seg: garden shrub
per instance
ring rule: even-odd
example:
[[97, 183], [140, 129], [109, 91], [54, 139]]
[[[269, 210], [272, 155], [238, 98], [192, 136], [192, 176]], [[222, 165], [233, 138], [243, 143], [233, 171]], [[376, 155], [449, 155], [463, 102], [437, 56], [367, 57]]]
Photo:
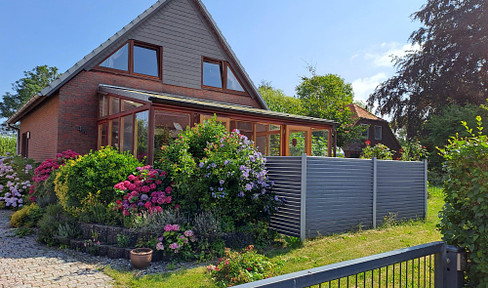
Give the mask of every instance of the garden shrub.
[[225, 257], [220, 259], [216, 266], [212, 265], [207, 266], [207, 270], [215, 280], [217, 285], [220, 287], [229, 287], [235, 285], [252, 282], [270, 277], [273, 275], [273, 264], [268, 258], [263, 255], [257, 253], [252, 245], [251, 245], [241, 252], [233, 252], [226, 248]]
[[371, 159], [375, 157], [376, 159], [381, 160], [392, 160], [394, 151], [390, 150], [386, 145], [379, 143], [374, 146], [370, 146], [370, 140], [366, 141], [366, 147], [362, 150], [360, 158], [365, 159]]
[[267, 220], [278, 208], [282, 204], [282, 200], [272, 193], [265, 166], [266, 160], [249, 139], [235, 130], [231, 133], [227, 133], [224, 127], [214, 119], [212, 119], [183, 132], [173, 145], [165, 148], [160, 164], [164, 171], [168, 171], [177, 188], [173, 195], [173, 200], [180, 205], [182, 212], [194, 215], [201, 211], [214, 210], [221, 214], [223, 221], [238, 226], [261, 220]]
[[188, 223], [188, 219], [176, 210], [167, 209], [160, 212], [154, 213], [147, 212], [143, 212], [138, 215], [133, 216], [132, 221], [130, 226], [132, 230], [154, 235], [158, 235], [161, 231], [161, 227], [164, 227], [168, 224], [177, 224], [182, 226]]
[[96, 194], [96, 200], [107, 206], [116, 199], [116, 193], [114, 189], [114, 185], [126, 179], [126, 177], [142, 164], [128, 152], [121, 152], [111, 147], [104, 147], [99, 150], [93, 151], [83, 156], [79, 156], [74, 160], [68, 160], [65, 165], [58, 168], [55, 180], [55, 192], [63, 208], [71, 214], [78, 216], [86, 209], [90, 202], [85, 200], [91, 195]]
[[0, 133], [0, 156], [9, 156], [16, 153], [16, 144], [17, 140], [16, 137], [8, 135], [1, 135]]
[[189, 259], [192, 255], [192, 245], [195, 240], [195, 236], [193, 231], [189, 229], [183, 229], [177, 224], [168, 224], [164, 226], [162, 234], [158, 239], [159, 242], [156, 245], [156, 250], [163, 251], [168, 255], [176, 254], [180, 256], [185, 259]]
[[26, 201], [25, 197], [31, 186], [31, 180], [33, 172], [34, 161], [30, 159], [24, 158], [21, 156], [13, 156], [15, 157], [0, 159], [0, 202], [3, 202], [6, 207], [11, 207], [13, 208], [22, 207]]
[[47, 159], [40, 164], [34, 171], [34, 175], [32, 179], [34, 182], [30, 188], [29, 193], [31, 196], [31, 201], [36, 203], [41, 207], [46, 207], [47, 205], [57, 203], [57, 198], [54, 189], [55, 172], [59, 167], [64, 165], [67, 160], [74, 159], [80, 155], [72, 150], [67, 150], [56, 154], [56, 159]]
[[59, 204], [52, 204], [47, 206], [44, 214], [38, 223], [39, 230], [38, 231], [38, 236], [37, 240], [50, 246], [59, 244], [60, 234], [59, 236], [60, 229], [59, 227], [67, 225], [71, 227], [76, 227], [76, 220], [70, 215], [64, 211], [63, 207]]
[[173, 209], [172, 198], [171, 193], [173, 189], [170, 185], [166, 172], [158, 169], [153, 169], [150, 165], [142, 167], [137, 167], [135, 172], [128, 176], [127, 180], [121, 182], [115, 185], [114, 187], [119, 195], [123, 196], [123, 200], [116, 200], [117, 208], [121, 210], [124, 216], [139, 215], [143, 212], [163, 212], [163, 207], [166, 208]]
[[23, 227], [30, 228], [35, 226], [43, 214], [43, 210], [35, 203], [31, 203], [30, 205], [23, 206], [22, 209], [16, 211], [11, 217], [9, 224], [9, 226], [16, 228]]
[[419, 161], [427, 158], [428, 156], [427, 148], [420, 143], [418, 139], [414, 139], [407, 142], [402, 146], [400, 159], [402, 161]]
[[478, 126], [475, 132], [467, 127], [466, 122], [462, 122], [470, 136], [462, 138], [458, 136], [452, 137], [444, 149], [439, 149], [445, 160], [444, 167], [446, 174], [444, 185], [445, 199], [445, 204], [441, 213], [441, 220], [439, 227], [445, 241], [449, 244], [465, 248], [468, 253], [469, 264], [467, 270], [467, 277], [470, 287], [484, 287], [488, 281], [488, 227], [486, 223], [488, 223], [488, 136], [482, 134], [483, 129], [480, 116], [476, 117]]

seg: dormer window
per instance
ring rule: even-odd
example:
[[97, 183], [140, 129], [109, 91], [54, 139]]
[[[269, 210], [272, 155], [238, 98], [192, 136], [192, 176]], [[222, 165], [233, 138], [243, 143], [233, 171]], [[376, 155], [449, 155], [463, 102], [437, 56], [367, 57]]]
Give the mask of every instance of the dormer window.
[[206, 88], [223, 90], [227, 90], [239, 92], [245, 92], [245, 91], [232, 69], [228, 63], [224, 61], [205, 58], [204, 57], [202, 65], [202, 87]]
[[161, 75], [160, 60], [161, 56], [160, 47], [155, 46], [130, 40], [115, 52], [98, 65], [100, 68], [135, 75], [141, 76], [161, 79]]

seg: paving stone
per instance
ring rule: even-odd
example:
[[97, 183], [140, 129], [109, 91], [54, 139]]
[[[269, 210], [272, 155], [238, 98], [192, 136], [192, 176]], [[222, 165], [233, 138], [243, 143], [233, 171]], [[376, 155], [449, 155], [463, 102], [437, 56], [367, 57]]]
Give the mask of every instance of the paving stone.
[[87, 257], [84, 255], [70, 255], [76, 251], [50, 249], [42, 245], [38, 244], [32, 236], [18, 237], [13, 234], [13, 230], [7, 226], [12, 212], [7, 210], [0, 210], [0, 279], [1, 287], [96, 287], [112, 287], [113, 279], [103, 273], [100, 269], [104, 263], [95, 257]]

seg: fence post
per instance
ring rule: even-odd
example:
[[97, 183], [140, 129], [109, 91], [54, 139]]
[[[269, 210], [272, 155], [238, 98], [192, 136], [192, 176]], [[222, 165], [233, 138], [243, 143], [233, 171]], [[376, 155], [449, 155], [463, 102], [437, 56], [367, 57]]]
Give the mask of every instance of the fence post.
[[306, 201], [307, 197], [307, 154], [303, 152], [301, 159], [301, 197], [300, 202], [301, 206], [300, 211], [300, 237], [302, 241], [306, 241], [306, 211], [307, 205]]
[[376, 218], [377, 212], [377, 161], [376, 157], [373, 157], [372, 161], [373, 165], [373, 228], [377, 228], [377, 222]]
[[457, 247], [444, 244], [444, 248], [443, 248], [441, 253], [436, 254], [435, 259], [435, 288], [460, 288], [464, 286], [464, 271], [466, 267], [466, 254], [464, 249]]
[[428, 164], [427, 159], [425, 159], [423, 160], [424, 168], [424, 187], [425, 191], [424, 200], [424, 219], [428, 218], [427, 217], [427, 215], [428, 207], [427, 209], [428, 191]]

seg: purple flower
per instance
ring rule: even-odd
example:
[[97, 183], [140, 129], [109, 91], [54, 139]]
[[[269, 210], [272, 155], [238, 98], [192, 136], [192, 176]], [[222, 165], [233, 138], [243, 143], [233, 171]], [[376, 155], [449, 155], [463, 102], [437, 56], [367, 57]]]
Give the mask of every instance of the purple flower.
[[26, 171], [27, 170], [31, 170], [32, 169], [32, 165], [28, 164], [25, 166]]
[[225, 180], [220, 180], [219, 183], [221, 185], [223, 185], [225, 182]]
[[142, 194], [141, 196], [141, 200], [144, 201], [145, 201], [149, 198], [147, 194]]
[[184, 232], [184, 234], [186, 237], [190, 237], [194, 236], [194, 234], [192, 230], [188, 230]]
[[224, 191], [223, 190], [223, 187], [219, 187], [218, 190], [220, 192]]
[[200, 162], [199, 165], [200, 168], [203, 168], [204, 167], [204, 163], [202, 162]]
[[215, 198], [216, 198], [216, 195], [213, 191], [212, 193], [212, 197]]
[[214, 188], [213, 187], [209, 187], [210, 192], [211, 191], [214, 191]]
[[164, 244], [163, 246], [162, 242], [159, 242], [158, 244], [157, 242], [156, 249], [160, 251], [163, 250], [164, 250]]
[[169, 246], [171, 250], [172, 249], [175, 250], [179, 248], [179, 245], [177, 243], [173, 243]]
[[227, 161], [226, 159], [224, 162], [224, 165], [228, 165], [229, 163], [228, 159]]
[[247, 170], [245, 165], [241, 165], [239, 169], [242, 171], [243, 170]]
[[249, 157], [251, 162], [255, 162], [256, 160], [254, 156], [250, 155]]
[[213, 163], [210, 165], [212, 168], [216, 168], [217, 165], [214, 163]]
[[240, 191], [238, 195], [238, 197], [242, 197], [241, 198], [245, 196], [245, 193], [242, 191]]
[[245, 187], [247, 191], [250, 191], [253, 187], [254, 186], [250, 183], [248, 183], [248, 185], [247, 183]]

